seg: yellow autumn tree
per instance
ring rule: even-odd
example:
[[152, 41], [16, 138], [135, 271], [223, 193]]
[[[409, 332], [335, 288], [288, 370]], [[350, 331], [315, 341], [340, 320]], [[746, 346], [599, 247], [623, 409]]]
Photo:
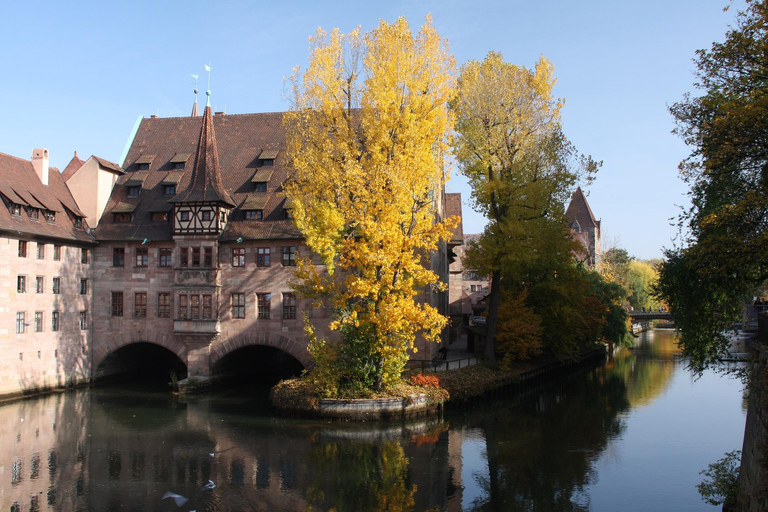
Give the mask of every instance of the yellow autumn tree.
[[291, 80], [293, 109], [284, 116], [291, 173], [284, 190], [292, 205], [293, 218], [311, 250], [323, 260], [324, 272], [307, 260], [299, 263], [297, 290], [310, 300], [329, 302], [334, 312], [330, 327], [341, 332], [339, 345], [315, 339], [313, 326], [307, 327], [316, 361], [324, 375], [335, 375], [340, 384], [379, 389], [398, 380], [419, 331], [428, 341], [437, 339], [447, 320], [430, 304], [415, 299], [427, 290], [444, 290], [437, 274], [424, 265], [458, 220], [441, 218], [445, 147], [452, 120], [447, 105], [455, 84], [454, 59], [428, 19], [417, 35], [412, 33], [404, 17], [391, 24], [384, 21], [365, 35], [358, 29], [348, 34], [319, 31], [310, 40], [310, 61], [306, 71], [296, 70]]

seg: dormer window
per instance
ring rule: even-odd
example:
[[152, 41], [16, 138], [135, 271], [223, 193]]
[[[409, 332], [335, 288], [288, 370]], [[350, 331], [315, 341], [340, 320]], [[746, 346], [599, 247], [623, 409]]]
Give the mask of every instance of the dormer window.
[[187, 161], [191, 155], [189, 153], [185, 154], [176, 154], [170, 161], [170, 168], [173, 170], [183, 170]]
[[131, 221], [131, 217], [132, 217], [131, 213], [115, 213], [114, 216], [114, 222], [117, 223], [130, 223]]
[[39, 218], [39, 209], [30, 207], [28, 210], [28, 215], [30, 219], [34, 220], [38, 220]]
[[172, 169], [177, 170], [183, 170], [185, 167], [185, 163], [183, 162], [174, 162], [173, 165]]
[[274, 159], [262, 159], [261, 161], [263, 166], [273, 166], [274, 164]]
[[21, 205], [13, 203], [10, 206], [9, 210], [12, 215], [17, 216], [21, 216]]
[[127, 190], [128, 190], [128, 197], [136, 197], [140, 196], [141, 186], [137, 186], [133, 185], [135, 186], [129, 186]]
[[44, 213], [45, 220], [50, 223], [55, 223], [56, 219], [56, 215], [54, 211], [45, 210]]
[[151, 214], [151, 218], [152, 222], [167, 222], [168, 220], [168, 213], [166, 212], [154, 212]]
[[244, 213], [245, 220], [263, 220], [263, 210], [259, 209], [257, 210], [245, 210]]
[[176, 193], [176, 187], [175, 183], [170, 185], [164, 185], [163, 188], [164, 195], [170, 196], [171, 195], [175, 195]]
[[262, 166], [269, 167], [274, 165], [274, 160], [277, 156], [279, 151], [276, 149], [263, 149], [259, 155], [259, 157]]
[[149, 163], [141, 163], [139, 164], [138, 165], [138, 170], [149, 170]]
[[74, 226], [77, 228], [82, 228], [83, 226], [83, 218], [79, 216], [75, 216], [74, 219]]
[[156, 155], [148, 155], [144, 154], [139, 157], [135, 162], [137, 166], [137, 170], [149, 170], [152, 162]]
[[254, 190], [256, 192], [267, 192], [267, 183], [265, 182], [255, 182], [254, 185], [255, 185]]

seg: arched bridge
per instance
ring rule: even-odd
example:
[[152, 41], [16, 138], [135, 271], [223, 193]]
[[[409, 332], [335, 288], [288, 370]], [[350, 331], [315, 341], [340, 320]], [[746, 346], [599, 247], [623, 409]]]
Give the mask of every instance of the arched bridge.
[[667, 312], [639, 312], [635, 311], [630, 313], [630, 317], [633, 322], [639, 321], [656, 320], [673, 320], [671, 313]]

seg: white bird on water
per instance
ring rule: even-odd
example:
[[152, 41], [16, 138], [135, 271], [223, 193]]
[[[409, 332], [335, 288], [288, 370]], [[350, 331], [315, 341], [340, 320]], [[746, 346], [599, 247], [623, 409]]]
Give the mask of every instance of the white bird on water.
[[207, 484], [201, 489], [206, 490], [212, 490], [216, 488], [216, 484], [211, 480], [209, 480]]
[[169, 492], [166, 492], [161, 499], [172, 498], [175, 502], [178, 508], [184, 505], [188, 500], [189, 499], [185, 497], [178, 494], [173, 493]]

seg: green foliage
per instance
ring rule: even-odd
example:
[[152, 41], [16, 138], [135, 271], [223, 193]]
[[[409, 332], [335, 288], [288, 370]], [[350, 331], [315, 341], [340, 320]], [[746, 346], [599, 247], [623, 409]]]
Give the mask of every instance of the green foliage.
[[723, 505], [723, 510], [732, 510], [736, 503], [738, 495], [738, 480], [741, 454], [741, 450], [727, 452], [723, 458], [714, 463], [708, 465], [708, 469], [701, 472], [707, 478], [696, 486], [704, 501], [712, 505]]
[[709, 50], [698, 50], [696, 57], [698, 88], [704, 93], [696, 98], [689, 95], [670, 109], [677, 122], [676, 131], [692, 149], [692, 154], [680, 164], [681, 175], [690, 187], [691, 207], [680, 216], [679, 225], [685, 236], [680, 247], [667, 251], [661, 267], [657, 295], [668, 303], [681, 335], [681, 345], [696, 367], [700, 369], [718, 360], [728, 347], [722, 333], [733, 326], [744, 298], [763, 286], [768, 274], [768, 172], [768, 91], [765, 78], [768, 73], [768, 5], [766, 1], [748, 0], [746, 11], [739, 14], [735, 27], [727, 32], [724, 43], [714, 43]]
[[540, 354], [542, 350], [542, 321], [540, 316], [535, 312], [533, 308], [525, 304], [528, 294], [527, 289], [515, 297], [505, 290], [502, 294], [502, 299], [499, 309], [499, 313], [497, 333], [497, 351], [502, 354], [500, 365], [502, 369], [507, 370], [512, 361], [523, 361]]

